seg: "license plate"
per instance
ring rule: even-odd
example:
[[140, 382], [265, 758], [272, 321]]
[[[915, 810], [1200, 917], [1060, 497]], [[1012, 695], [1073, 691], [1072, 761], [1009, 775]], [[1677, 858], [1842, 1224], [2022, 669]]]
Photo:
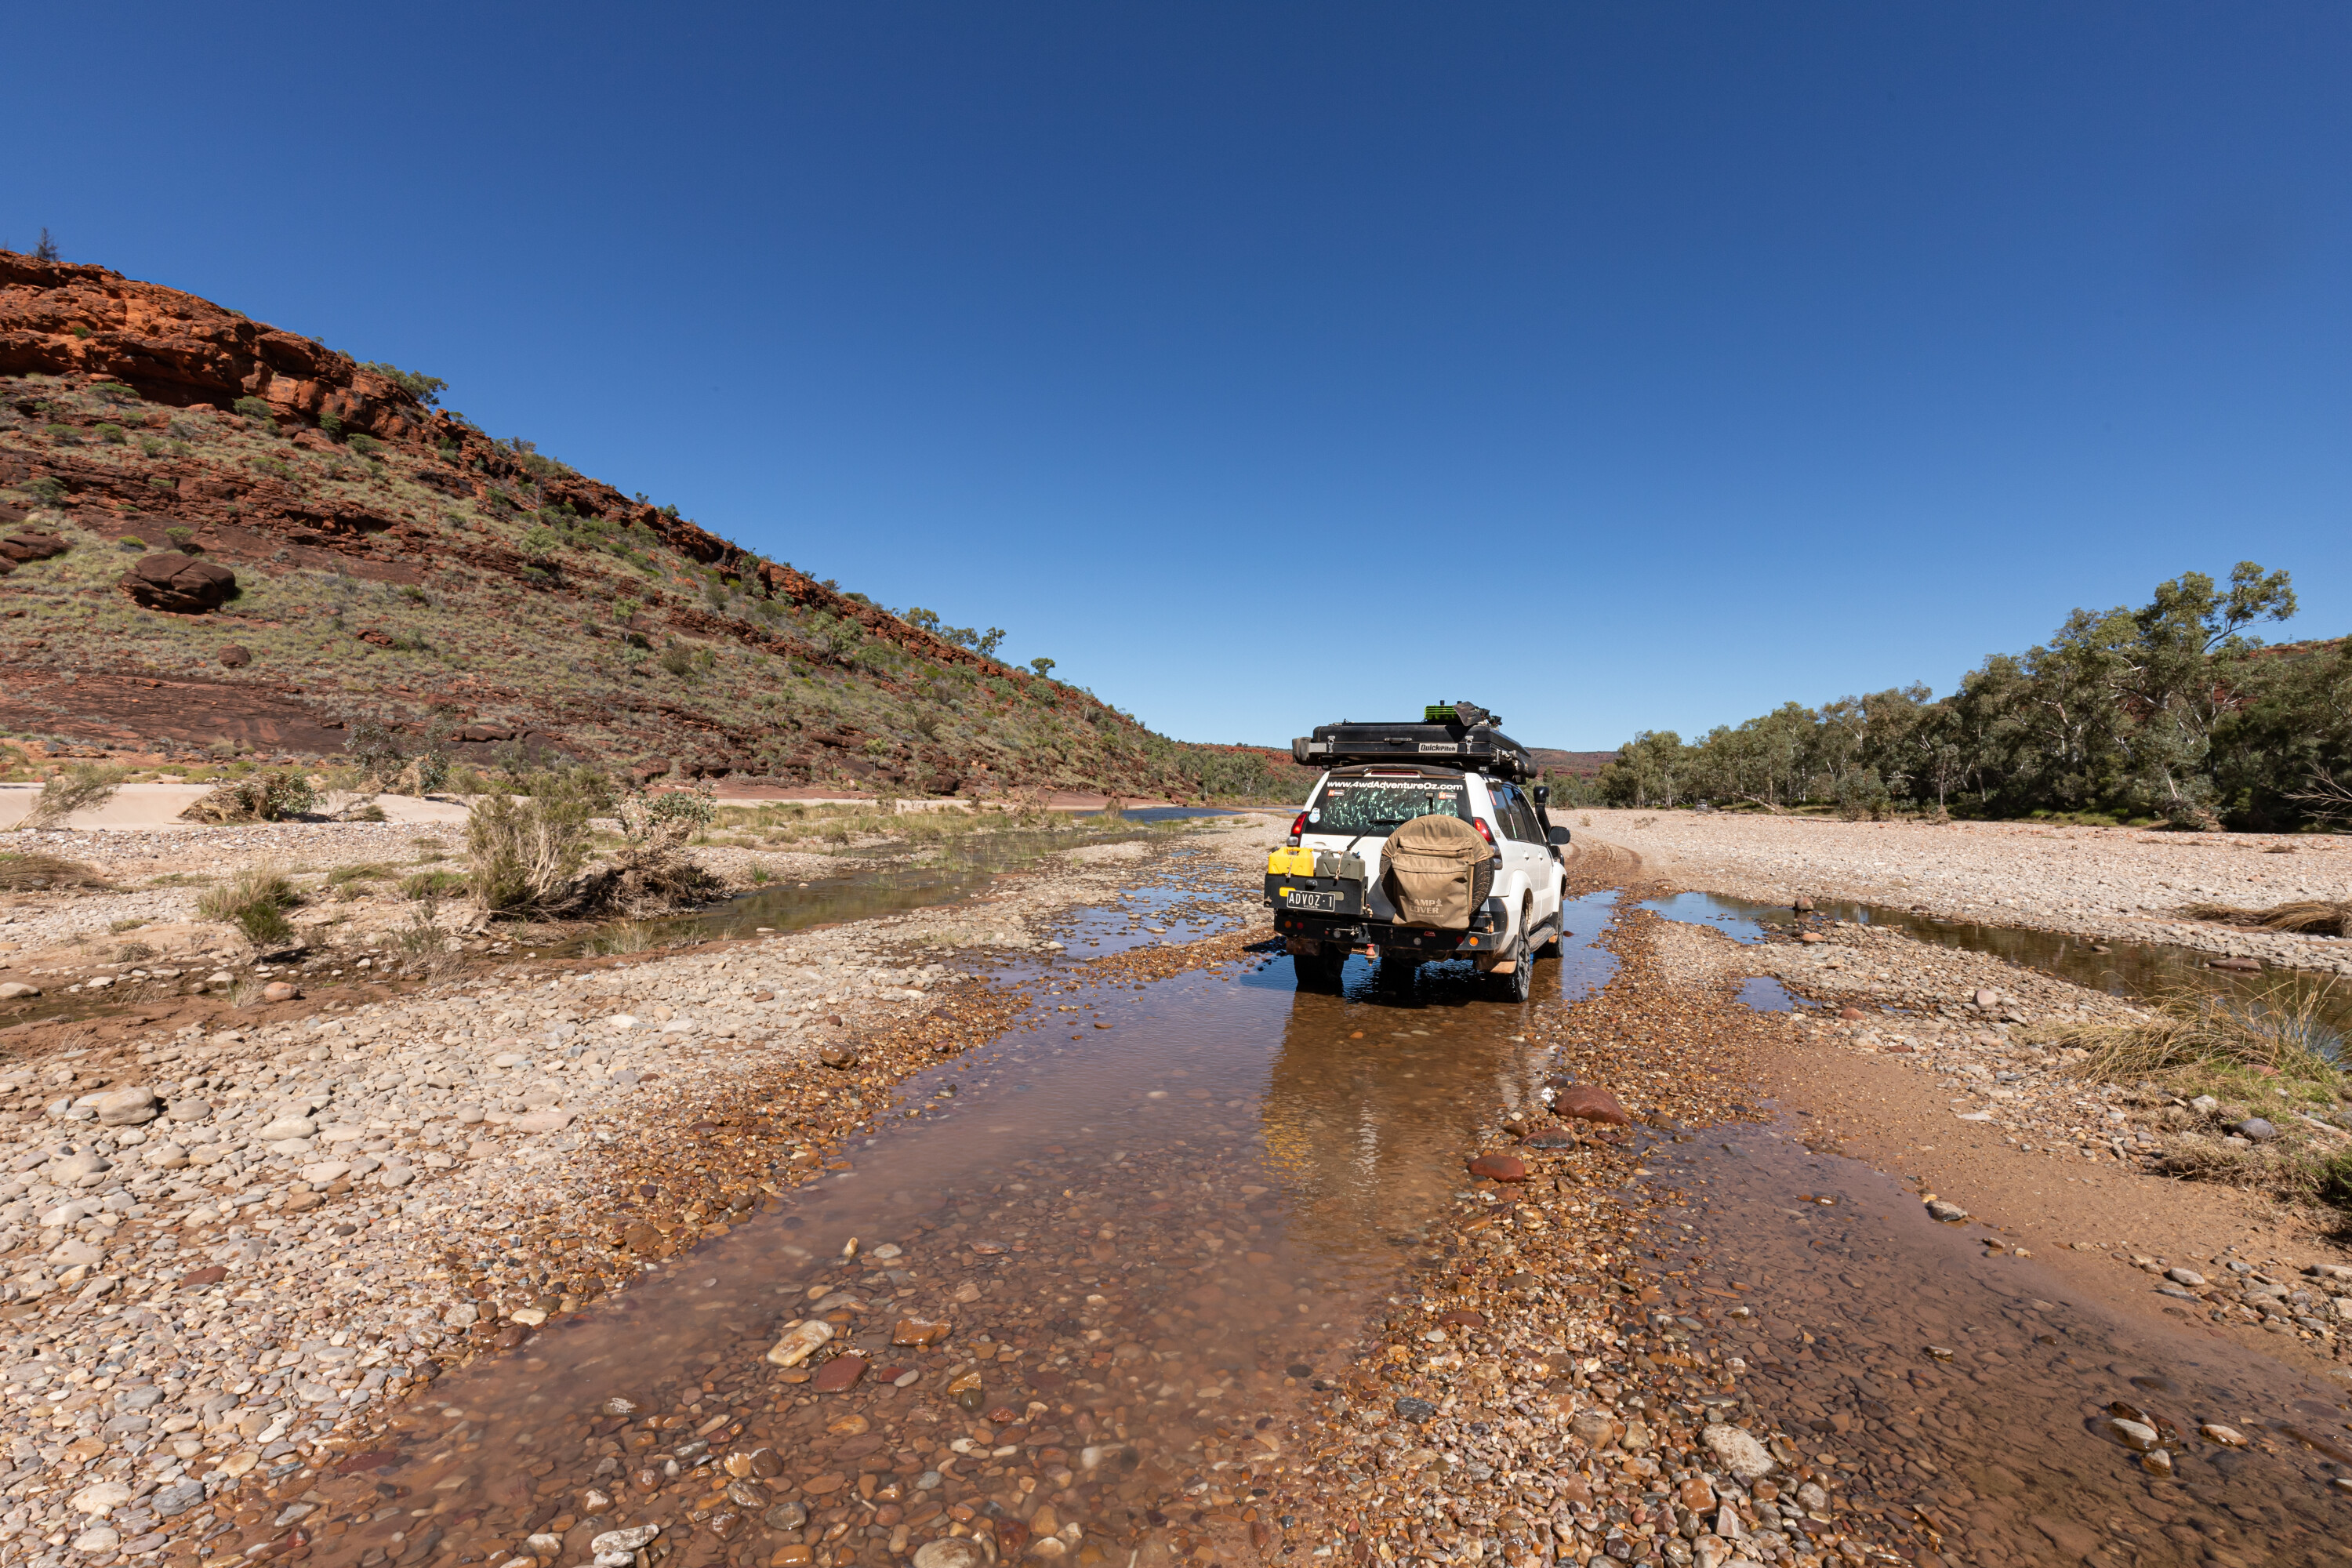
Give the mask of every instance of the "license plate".
[[1286, 907], [1291, 909], [1328, 912], [1336, 912], [1343, 908], [1343, 897], [1336, 891], [1319, 891], [1295, 889], [1287, 895]]

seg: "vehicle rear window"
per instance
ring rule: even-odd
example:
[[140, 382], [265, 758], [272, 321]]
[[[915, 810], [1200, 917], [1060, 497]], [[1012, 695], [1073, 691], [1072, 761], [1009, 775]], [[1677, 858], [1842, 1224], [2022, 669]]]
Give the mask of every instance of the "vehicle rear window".
[[1383, 837], [1403, 823], [1423, 816], [1450, 815], [1467, 822], [1473, 820], [1465, 785], [1461, 779], [1386, 776], [1328, 779], [1308, 805], [1307, 832], [1317, 834]]

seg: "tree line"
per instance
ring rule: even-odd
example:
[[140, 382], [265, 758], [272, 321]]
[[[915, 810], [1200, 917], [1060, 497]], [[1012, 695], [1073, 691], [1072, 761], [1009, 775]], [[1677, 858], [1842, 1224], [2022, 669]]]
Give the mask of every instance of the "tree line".
[[2292, 617], [2297, 606], [2288, 574], [2241, 562], [2225, 586], [2196, 572], [2159, 584], [2145, 606], [2074, 611], [2045, 646], [1990, 657], [1942, 699], [1917, 684], [1808, 708], [1794, 701], [1686, 744], [1675, 731], [1639, 732], [1598, 775], [1569, 792], [1585, 803], [1643, 806], [1742, 803], [1776, 811], [1826, 805], [1857, 819], [1909, 811], [1994, 817], [2076, 814], [2201, 827], [2279, 831], [2352, 819], [2352, 638], [2267, 646], [2247, 628]]

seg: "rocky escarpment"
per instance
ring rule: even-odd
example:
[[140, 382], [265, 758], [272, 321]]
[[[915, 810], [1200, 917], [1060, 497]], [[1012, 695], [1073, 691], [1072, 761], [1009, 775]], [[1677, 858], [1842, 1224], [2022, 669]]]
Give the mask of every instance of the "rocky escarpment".
[[[1233, 766], [1174, 745], [1076, 688], [998, 662], [971, 637], [909, 620], [540, 453], [530, 441], [496, 439], [436, 403], [438, 382], [352, 357], [188, 294], [110, 272], [0, 252], [0, 653], [22, 677], [0, 694], [0, 731], [113, 746], [297, 751], [363, 709], [459, 745], [532, 744], [637, 768], [945, 793], [1036, 783], [1189, 794]], [[189, 706], [143, 697], [159, 683], [202, 692]]]

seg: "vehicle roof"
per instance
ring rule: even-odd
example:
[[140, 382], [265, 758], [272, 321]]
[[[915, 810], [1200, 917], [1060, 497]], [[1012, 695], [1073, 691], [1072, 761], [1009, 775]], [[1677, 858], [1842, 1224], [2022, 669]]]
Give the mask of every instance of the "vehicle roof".
[[1328, 770], [1327, 778], [1357, 778], [1369, 776], [1454, 778], [1468, 776], [1486, 777], [1484, 770], [1460, 765], [1398, 762], [1347, 764]]

